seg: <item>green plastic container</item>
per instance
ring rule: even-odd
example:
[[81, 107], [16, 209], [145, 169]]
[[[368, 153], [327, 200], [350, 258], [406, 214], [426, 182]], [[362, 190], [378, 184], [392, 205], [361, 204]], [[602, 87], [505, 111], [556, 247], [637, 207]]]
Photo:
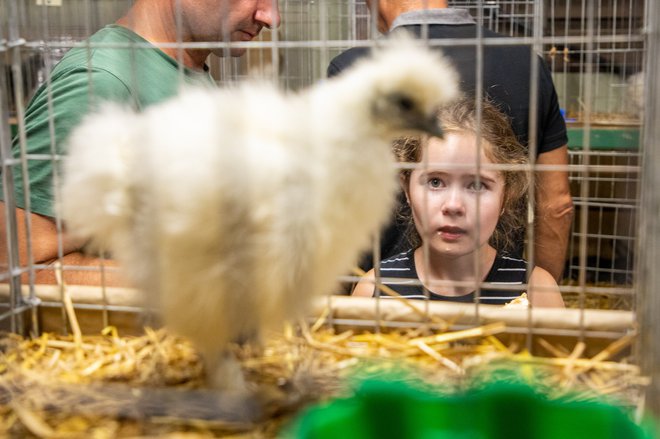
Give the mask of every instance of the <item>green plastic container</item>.
[[285, 437], [324, 439], [383, 439], [387, 438], [440, 439], [651, 439], [653, 435], [650, 428], [643, 428], [633, 422], [621, 408], [598, 402], [578, 402], [547, 399], [526, 385], [507, 383], [493, 383], [481, 389], [447, 397], [411, 387], [400, 382], [364, 381], [353, 398], [338, 399], [326, 404], [312, 408], [301, 414], [285, 433]]

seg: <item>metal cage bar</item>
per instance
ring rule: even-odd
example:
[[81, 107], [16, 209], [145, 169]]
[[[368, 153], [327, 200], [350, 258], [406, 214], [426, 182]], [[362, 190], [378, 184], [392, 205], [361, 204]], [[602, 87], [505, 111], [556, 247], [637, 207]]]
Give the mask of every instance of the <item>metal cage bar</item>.
[[[654, 379], [648, 403], [656, 410], [660, 410], [660, 396], [657, 346], [653, 344], [660, 304], [653, 290], [660, 285], [657, 278], [658, 214], [660, 203], [656, 194], [658, 159], [654, 139], [660, 138], [656, 119], [660, 108], [658, 83], [649, 79], [660, 76], [660, 66], [655, 56], [660, 50], [658, 31], [660, 8], [656, 2], [636, 0], [544, 0], [455, 1], [450, 6], [466, 8], [482, 19], [486, 27], [512, 37], [503, 42], [480, 39], [463, 43], [480, 47], [491, 44], [525, 44], [542, 55], [550, 66], [569, 127], [570, 173], [579, 216], [576, 220], [566, 276], [580, 285], [564, 285], [565, 293], [588, 295], [610, 294], [616, 297], [615, 307], [632, 310], [635, 298], [642, 329], [640, 360]], [[23, 267], [18, 261], [11, 172], [20, 169], [11, 157], [12, 127], [9, 123], [10, 112], [18, 115], [37, 82], [48, 81], [43, 66], [30, 67], [24, 58], [34, 55], [49, 58], [44, 67], [50, 67], [73, 43], [86, 37], [104, 24], [113, 21], [130, 4], [130, 0], [68, 0], [60, 9], [17, 0], [0, 0], [0, 11], [7, 11], [6, 18], [0, 18], [0, 54], [14, 73], [12, 80], [0, 73], [0, 149], [9, 235], [9, 267], [0, 271], [0, 276], [11, 284], [11, 300], [0, 308], [0, 320], [9, 319], [14, 332], [24, 326], [19, 320], [26, 307], [35, 307], [36, 303], [22, 300], [20, 276], [37, 268], [33, 263]], [[265, 32], [260, 41], [248, 44], [248, 53], [242, 59], [211, 59], [211, 69], [218, 84], [241, 80], [261, 69], [272, 68], [272, 78], [289, 90], [296, 90], [322, 80], [329, 59], [348, 47], [377, 45], [376, 23], [363, 0], [331, 0], [312, 2], [305, 0], [280, 0], [285, 26], [271, 33]], [[646, 105], [643, 122], [642, 149], [640, 145], [638, 111], [627, 98], [633, 86], [626, 81], [641, 70], [645, 53], [647, 58]], [[640, 16], [646, 18], [646, 40], [640, 29]], [[35, 79], [24, 91], [20, 89], [28, 76]], [[623, 121], [628, 125], [614, 129], [609, 126]], [[641, 228], [636, 227], [638, 214], [642, 217]], [[634, 261], [639, 261], [639, 270], [633, 271]], [[613, 117], [596, 121], [602, 115]]]
[[646, 3], [648, 9], [646, 27], [648, 41], [646, 66], [645, 97], [645, 122], [643, 136], [644, 141], [643, 168], [642, 176], [640, 238], [638, 246], [639, 260], [638, 304], [637, 311], [640, 324], [640, 338], [638, 354], [644, 373], [651, 377], [651, 383], [647, 390], [646, 398], [647, 406], [656, 416], [660, 416], [660, 344], [658, 340], [660, 336], [660, 295], [657, 290], [660, 283], [660, 271], [658, 265], [660, 258], [660, 181], [660, 149], [658, 143], [660, 136], [660, 126], [657, 117], [660, 106], [660, 85], [657, 80], [660, 75], [660, 60], [657, 55], [660, 51], [660, 3], [651, 0]]

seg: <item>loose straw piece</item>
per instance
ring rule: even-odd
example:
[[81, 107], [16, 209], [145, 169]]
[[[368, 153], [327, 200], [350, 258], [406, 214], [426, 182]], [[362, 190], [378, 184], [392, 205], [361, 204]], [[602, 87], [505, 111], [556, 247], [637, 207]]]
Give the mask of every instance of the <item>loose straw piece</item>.
[[45, 438], [55, 438], [62, 437], [62, 434], [59, 434], [32, 411], [26, 408], [14, 401], [11, 401], [10, 406], [19, 419], [22, 424], [32, 433], [38, 437]]
[[311, 327], [309, 332], [313, 333], [317, 332], [326, 321], [330, 313], [330, 307], [328, 306], [323, 309], [321, 314], [319, 317]]
[[[420, 309], [403, 296], [402, 296], [388, 286], [381, 283], [376, 283], [379, 290], [389, 296], [394, 298], [402, 303], [413, 311], [417, 314], [422, 317], [427, 318], [433, 322], [433, 323], [441, 325], [442, 329], [440, 330], [446, 330], [449, 326], [447, 322], [440, 318], [436, 316], [432, 316]], [[354, 274], [361, 276], [363, 276], [366, 274], [362, 269], [358, 267], [354, 267], [353, 270]]]
[[568, 356], [568, 354], [562, 350], [554, 346], [543, 338], [539, 338], [537, 341], [544, 349], [554, 356], [558, 358], [564, 358]]
[[[636, 365], [602, 361], [596, 362], [590, 359], [575, 359], [573, 362], [575, 367], [601, 370], [612, 371], [626, 371], [638, 374], [640, 370]], [[565, 367], [570, 361], [566, 358], [556, 358], [534, 357], [527, 355], [516, 354], [510, 357], [513, 360], [518, 362], [525, 363]], [[584, 374], [583, 369], [579, 373]]]
[[586, 344], [582, 341], [579, 341], [575, 346], [571, 354], [567, 357], [567, 361], [568, 361], [563, 370], [563, 374], [566, 376], [570, 376], [571, 374], [576, 360], [581, 357], [586, 348]]
[[613, 342], [600, 352], [590, 359], [586, 360], [580, 364], [581, 368], [580, 373], [584, 373], [588, 371], [592, 368], [608, 359], [632, 343], [636, 339], [636, 334], [633, 333], [625, 336]]
[[302, 321], [301, 328], [301, 332], [304, 338], [309, 345], [314, 348], [328, 351], [333, 352], [337, 354], [357, 357], [361, 355], [359, 355], [349, 349], [339, 347], [328, 343], [324, 343], [314, 339], [309, 330], [309, 327]]
[[489, 335], [485, 338], [493, 345], [494, 345], [497, 350], [501, 352], [507, 353], [511, 353], [511, 350], [506, 346], [498, 339], [491, 335]]
[[99, 346], [95, 344], [81, 342], [71, 341], [50, 339], [45, 342], [46, 346], [51, 348], [62, 349], [73, 348], [92, 351], [96, 350]]
[[596, 362], [606, 360], [620, 351], [632, 343], [636, 339], [636, 334], [630, 334], [625, 336], [620, 339], [615, 341], [609, 345], [602, 351], [590, 359]]
[[426, 344], [422, 342], [419, 342], [415, 344], [419, 349], [449, 369], [459, 374], [463, 375], [465, 374], [465, 370], [459, 366], [459, 365], [445, 357], [436, 351]]
[[[74, 342], [78, 347], [82, 346], [82, 333], [76, 315], [72, 300], [63, 278], [62, 271], [62, 266], [59, 260], [54, 263], [56, 280], [62, 291], [63, 298], [62, 298], [69, 321], [73, 332]], [[76, 352], [77, 359], [81, 360], [83, 356], [81, 349], [77, 349]]]
[[506, 326], [502, 321], [490, 324], [465, 330], [451, 332], [409, 340], [411, 344], [421, 343], [434, 344], [446, 343], [465, 339], [497, 334], [506, 331]]

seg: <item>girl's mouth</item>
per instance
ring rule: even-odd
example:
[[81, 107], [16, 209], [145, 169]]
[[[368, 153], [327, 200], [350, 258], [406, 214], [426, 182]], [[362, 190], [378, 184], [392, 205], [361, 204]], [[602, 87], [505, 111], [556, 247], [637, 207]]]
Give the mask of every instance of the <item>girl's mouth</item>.
[[438, 231], [441, 238], [446, 241], [455, 241], [459, 239], [466, 234], [465, 230], [461, 228], [452, 226], [442, 226]]

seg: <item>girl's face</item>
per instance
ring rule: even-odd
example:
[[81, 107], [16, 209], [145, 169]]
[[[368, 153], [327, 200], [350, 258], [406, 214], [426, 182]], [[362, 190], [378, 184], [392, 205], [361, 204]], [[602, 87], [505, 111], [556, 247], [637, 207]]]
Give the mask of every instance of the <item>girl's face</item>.
[[[411, 174], [408, 196], [417, 230], [425, 243], [429, 245], [431, 251], [455, 257], [469, 254], [487, 244], [496, 227], [502, 208], [504, 189], [504, 179], [498, 170], [484, 169], [484, 165], [493, 164], [484, 153], [484, 148], [492, 147], [482, 140], [480, 155], [481, 169], [477, 170], [477, 140], [474, 134], [467, 132], [450, 132], [443, 139], [433, 138], [428, 141], [425, 147], [420, 169], [414, 169]], [[424, 169], [424, 163], [429, 165]]]

